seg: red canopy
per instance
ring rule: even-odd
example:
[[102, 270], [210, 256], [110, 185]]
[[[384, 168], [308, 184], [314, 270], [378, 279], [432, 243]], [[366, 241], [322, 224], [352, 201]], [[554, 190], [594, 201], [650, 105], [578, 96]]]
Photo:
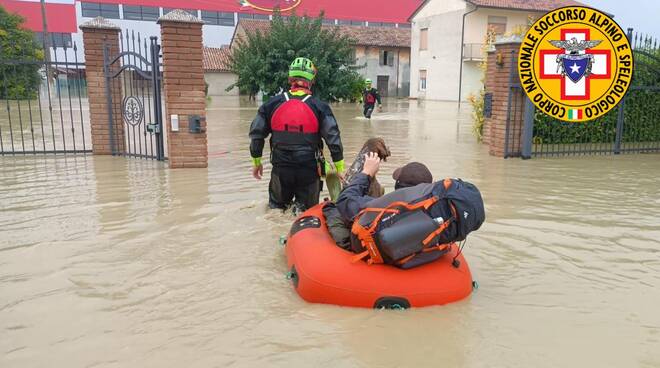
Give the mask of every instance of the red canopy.
[[132, 5], [155, 6], [166, 8], [197, 9], [212, 11], [241, 12], [267, 14], [272, 13], [259, 10], [249, 4], [251, 4], [259, 8], [273, 8], [279, 5], [281, 9], [293, 7], [296, 14], [315, 16], [324, 9], [326, 18], [369, 21], [376, 22], [408, 23], [408, 18], [422, 2], [422, 0], [395, 0], [384, 2], [373, 0], [95, 0], [93, 2]]
[[[46, 8], [48, 28], [48, 32], [71, 33], [77, 33], [76, 15], [75, 4], [46, 3]], [[42, 32], [42, 19], [41, 6], [39, 2], [10, 0], [0, 0], [0, 6], [4, 7], [9, 12], [21, 15], [25, 20], [24, 26], [28, 29], [37, 32]]]

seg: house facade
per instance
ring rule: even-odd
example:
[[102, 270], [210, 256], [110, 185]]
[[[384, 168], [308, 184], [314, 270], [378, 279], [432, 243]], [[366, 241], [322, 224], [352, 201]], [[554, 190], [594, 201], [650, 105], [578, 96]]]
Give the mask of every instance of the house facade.
[[372, 80], [374, 86], [378, 89], [381, 96], [386, 97], [408, 97], [410, 94], [410, 47], [378, 46], [355, 45], [356, 64], [365, 66], [358, 71], [365, 77]]
[[561, 7], [582, 4], [571, 0], [425, 0], [410, 18], [412, 23], [411, 58], [411, 97], [430, 100], [463, 101], [471, 94], [477, 94], [483, 87], [483, 71], [480, 65], [485, 58], [486, 38], [489, 29], [496, 37], [522, 29], [534, 20], [551, 10]]
[[229, 68], [229, 59], [230, 51], [228, 47], [220, 48], [203, 47], [203, 60], [204, 78], [207, 85], [207, 96], [238, 96], [239, 92], [236, 87], [228, 91], [226, 89], [238, 81], [237, 75], [231, 72]]
[[[354, 41], [356, 65], [361, 66], [358, 72], [366, 78], [372, 79], [374, 85], [384, 97], [408, 97], [410, 90], [410, 50], [411, 34], [410, 29], [393, 27], [381, 27], [377, 28], [365, 26], [343, 25], [327, 25], [323, 27], [337, 27], [340, 34], [348, 36]], [[236, 30], [232, 43], [234, 45], [235, 41], [245, 36], [246, 32], [254, 32], [258, 30], [262, 32], [268, 32], [270, 28], [270, 21], [245, 19], [239, 21]]]

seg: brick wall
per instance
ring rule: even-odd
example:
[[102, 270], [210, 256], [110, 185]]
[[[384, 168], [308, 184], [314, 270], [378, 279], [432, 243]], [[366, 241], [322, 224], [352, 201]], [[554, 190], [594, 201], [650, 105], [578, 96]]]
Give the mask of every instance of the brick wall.
[[107, 52], [109, 56], [116, 55], [119, 51], [119, 28], [105, 20], [101, 18], [97, 18], [80, 26], [83, 33], [83, 39], [86, 69], [86, 73], [89, 102], [92, 146], [93, 154], [98, 155], [109, 155], [113, 153], [111, 147], [112, 138], [115, 149], [124, 152], [124, 130], [121, 112], [121, 90], [117, 88], [111, 89], [112, 96], [113, 130], [111, 134], [109, 120], [108, 98], [104, 70], [104, 49], [107, 45]]
[[[163, 73], [166, 113], [165, 117], [166, 123], [169, 167], [174, 168], [191, 168], [208, 167], [208, 157], [205, 112], [206, 105], [204, 75], [202, 64], [202, 23], [198, 19], [179, 12], [174, 11], [158, 19], [161, 26], [163, 65]], [[202, 117], [202, 123], [203, 133], [189, 133], [188, 118], [192, 115], [198, 115]], [[171, 118], [173, 114], [178, 115], [179, 125], [179, 132], [172, 131]]]
[[[489, 145], [489, 153], [494, 156], [503, 157], [505, 153], [506, 131], [509, 96], [511, 92], [509, 85], [511, 76], [512, 54], [515, 55], [513, 63], [517, 60], [517, 54], [520, 46], [520, 42], [502, 42], [495, 45], [495, 50], [488, 53], [485, 89], [487, 93], [492, 93], [492, 117], [485, 119], [484, 130], [484, 143]], [[517, 152], [520, 150], [520, 137], [514, 137], [514, 133], [520, 135], [521, 122], [512, 120], [519, 120], [522, 116], [523, 104], [519, 102], [521, 96], [515, 95], [512, 99], [512, 107], [517, 111], [511, 111], [512, 123], [517, 127], [509, 131], [510, 150]], [[519, 79], [514, 64], [514, 79]]]

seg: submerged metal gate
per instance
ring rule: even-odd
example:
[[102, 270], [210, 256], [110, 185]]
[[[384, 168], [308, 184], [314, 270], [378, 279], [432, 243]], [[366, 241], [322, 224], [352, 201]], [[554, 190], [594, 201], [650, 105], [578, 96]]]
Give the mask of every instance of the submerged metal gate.
[[523, 108], [526, 98], [525, 94], [521, 85], [517, 70], [517, 52], [512, 52], [508, 85], [509, 92], [507, 104], [507, 115], [504, 148], [504, 158], [513, 157], [517, 157], [521, 155], [521, 149], [524, 120]]
[[[61, 47], [52, 47], [52, 57], [46, 58], [37, 45], [23, 45], [7, 52], [0, 51], [0, 155], [57, 154], [66, 155], [91, 153], [91, 142], [85, 71], [85, 64], [78, 61], [76, 42]], [[1, 59], [3, 55], [13, 54], [12, 59]], [[56, 45], [54, 38], [50, 44]]]
[[558, 121], [537, 110], [524, 94], [518, 80], [515, 55], [512, 55], [512, 65], [509, 83], [510, 93], [507, 118], [505, 144], [505, 157], [519, 156], [523, 158], [557, 156], [598, 155], [632, 153], [660, 153], [660, 57], [658, 41], [650, 37], [638, 34], [633, 35], [632, 29], [628, 28], [628, 37], [633, 49], [635, 66], [632, 84], [617, 108], [594, 120], [581, 123], [570, 123]]
[[157, 37], [153, 36], [148, 40], [132, 31], [120, 34], [120, 45], [119, 52], [115, 55], [110, 55], [111, 49], [106, 45], [104, 49], [104, 71], [106, 79], [106, 91], [108, 103], [108, 124], [110, 132], [110, 146], [114, 155], [164, 160], [165, 153], [161, 91], [162, 76], [160, 70], [160, 46], [157, 41]]

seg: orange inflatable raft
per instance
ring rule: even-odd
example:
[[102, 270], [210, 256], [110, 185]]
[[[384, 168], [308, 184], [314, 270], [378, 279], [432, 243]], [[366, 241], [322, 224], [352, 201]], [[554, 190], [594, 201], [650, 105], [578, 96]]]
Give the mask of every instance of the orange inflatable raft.
[[473, 282], [469, 268], [461, 253], [457, 256], [458, 267], [452, 266], [452, 261], [458, 250], [458, 246], [453, 244], [450, 251], [438, 260], [431, 263], [407, 270], [400, 269], [389, 265], [370, 265], [362, 261], [351, 263], [354, 254], [337, 246], [328, 231], [322, 211], [323, 203], [308, 210], [295, 220], [287, 239], [286, 250], [289, 276], [298, 294], [307, 302], [370, 308], [405, 308], [447, 304], [467, 297], [473, 291]]

